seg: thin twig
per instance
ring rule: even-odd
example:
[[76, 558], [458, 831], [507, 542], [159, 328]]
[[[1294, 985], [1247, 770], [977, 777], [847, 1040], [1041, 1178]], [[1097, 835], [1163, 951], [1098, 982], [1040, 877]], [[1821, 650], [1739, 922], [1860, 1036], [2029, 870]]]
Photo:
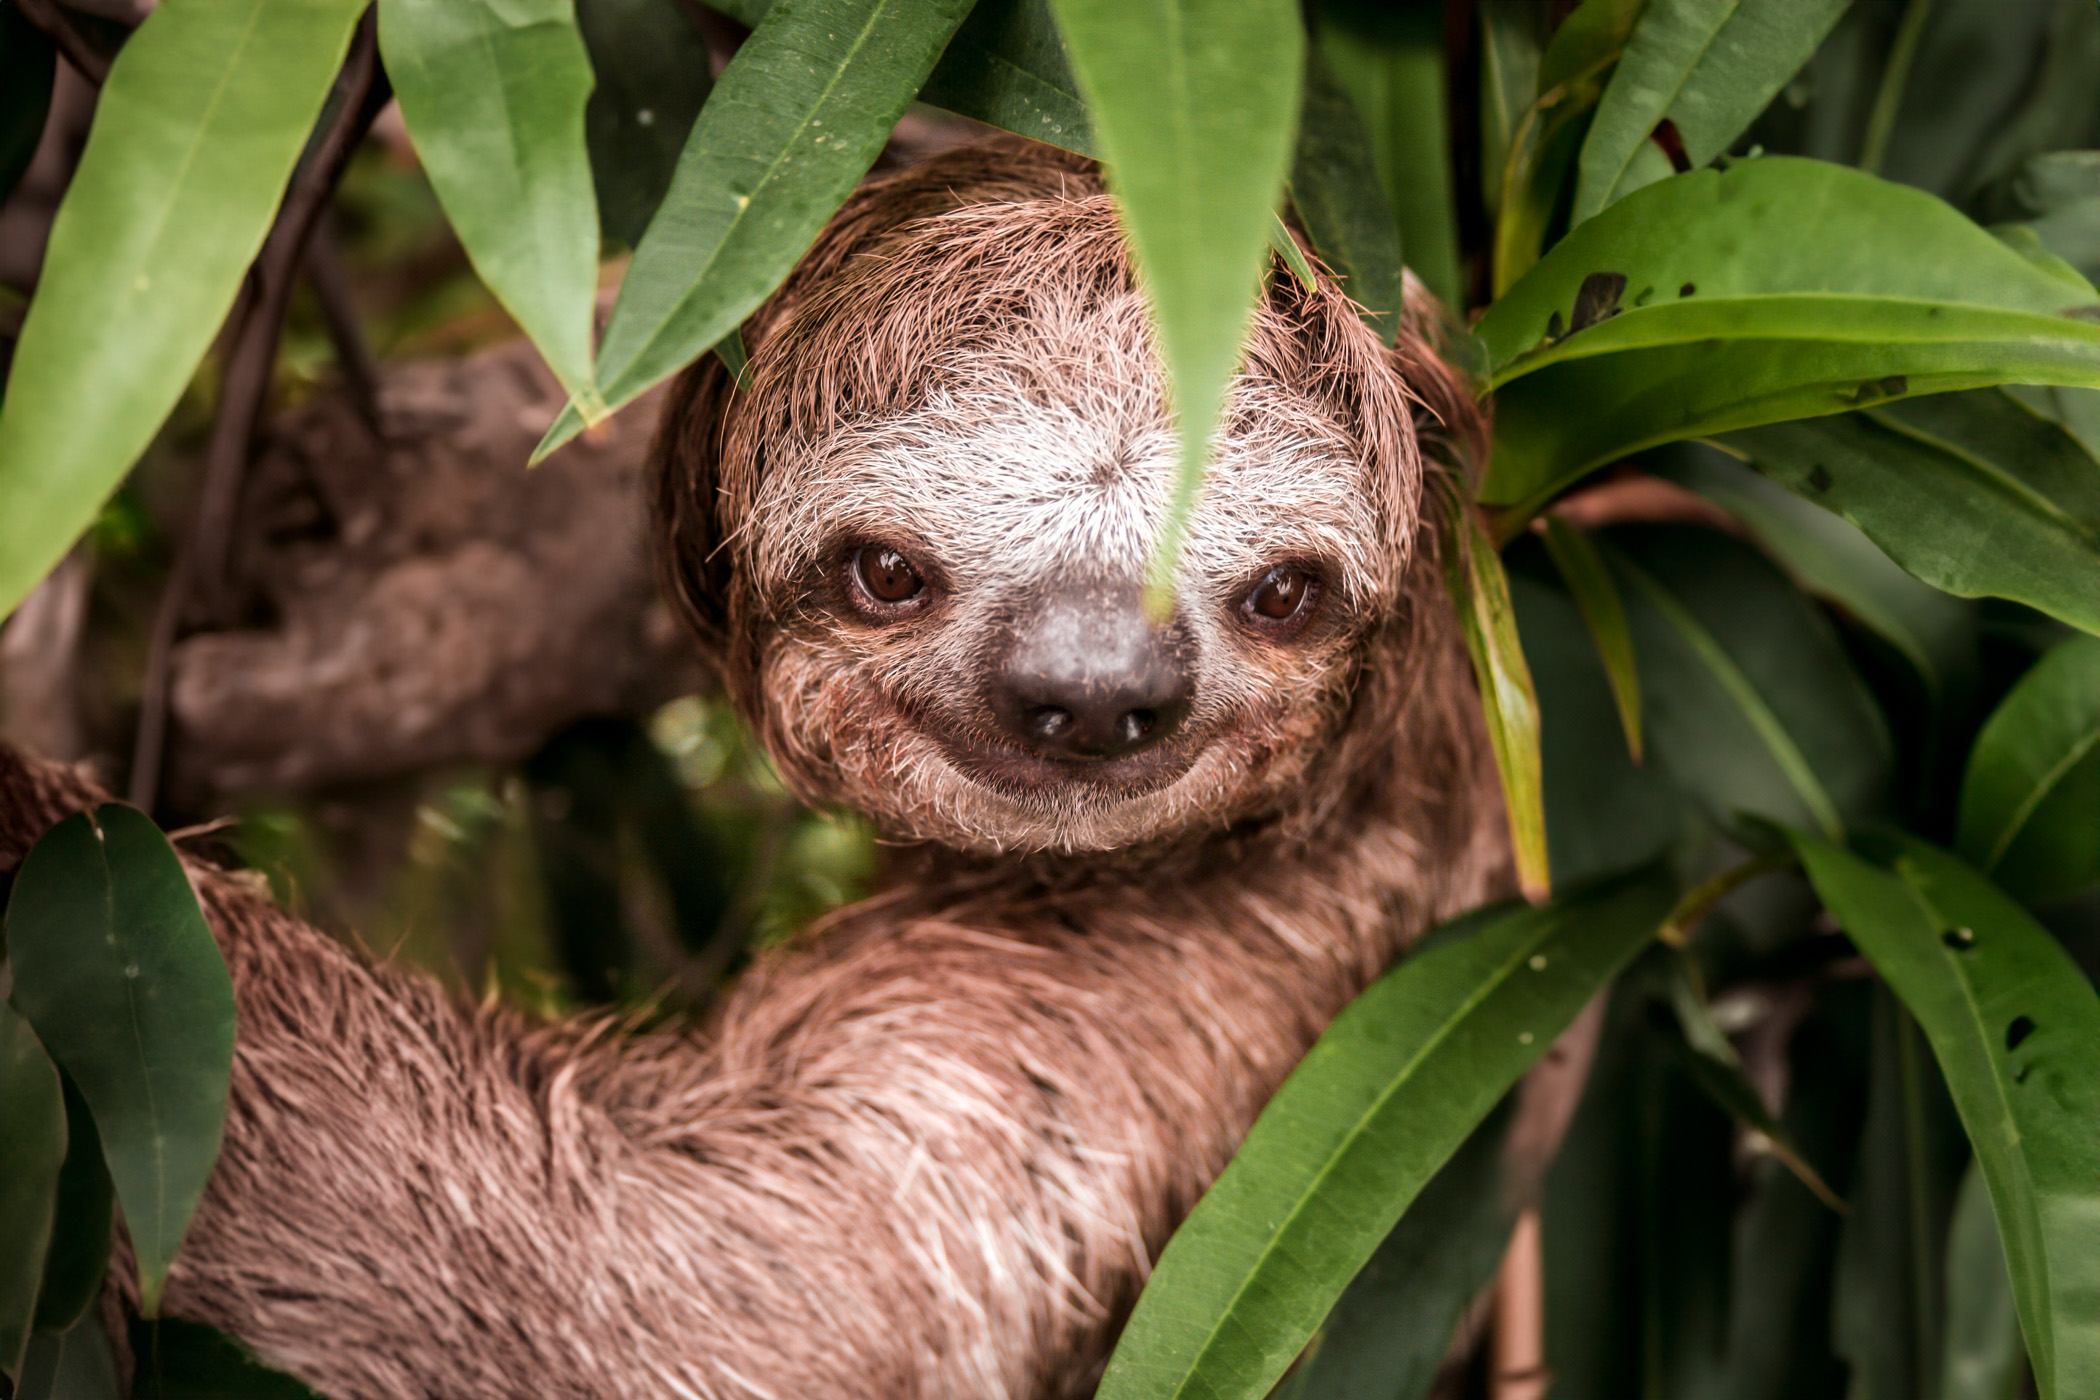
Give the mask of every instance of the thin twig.
[[311, 235], [349, 156], [377, 111], [371, 99], [377, 74], [375, 17], [369, 8], [360, 22], [329, 100], [333, 117], [295, 173], [275, 221], [232, 313], [219, 407], [206, 455], [204, 475], [190, 539], [178, 558], [160, 602], [150, 640], [128, 795], [134, 805], [152, 811], [165, 752], [169, 674], [172, 650], [194, 595], [215, 617], [225, 611], [229, 557], [243, 480], [269, 387], [287, 306]]
[[63, 15], [53, 0], [16, 0], [17, 7], [25, 20], [49, 37], [61, 55], [91, 84], [100, 87], [106, 79], [110, 64]]
[[307, 249], [306, 274], [320, 309], [353, 408], [377, 441], [383, 438], [378, 399], [378, 367], [363, 334], [347, 270], [327, 218], [315, 227]]

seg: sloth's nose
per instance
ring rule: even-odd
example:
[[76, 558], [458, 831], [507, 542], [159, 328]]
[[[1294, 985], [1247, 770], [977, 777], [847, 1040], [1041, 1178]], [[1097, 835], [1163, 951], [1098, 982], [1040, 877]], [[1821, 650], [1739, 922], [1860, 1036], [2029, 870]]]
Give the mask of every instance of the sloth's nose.
[[1132, 753], [1161, 741], [1180, 724], [1189, 707], [1194, 684], [1184, 657], [1188, 647], [1178, 628], [1152, 626], [1135, 589], [1113, 586], [1076, 588], [1051, 597], [1016, 629], [1011, 647], [993, 675], [992, 707], [1009, 735], [1039, 755], [1063, 759], [1106, 759]]

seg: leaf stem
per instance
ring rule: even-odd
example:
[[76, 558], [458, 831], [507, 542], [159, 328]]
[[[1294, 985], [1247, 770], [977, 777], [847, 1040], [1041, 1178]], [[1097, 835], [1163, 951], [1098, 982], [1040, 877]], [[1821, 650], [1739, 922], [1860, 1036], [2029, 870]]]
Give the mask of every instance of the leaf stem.
[[1908, 0], [1887, 60], [1863, 136], [1858, 165], [1860, 169], [1870, 174], [1879, 172], [1907, 87], [1910, 73], [1932, 5], [1932, 0]]

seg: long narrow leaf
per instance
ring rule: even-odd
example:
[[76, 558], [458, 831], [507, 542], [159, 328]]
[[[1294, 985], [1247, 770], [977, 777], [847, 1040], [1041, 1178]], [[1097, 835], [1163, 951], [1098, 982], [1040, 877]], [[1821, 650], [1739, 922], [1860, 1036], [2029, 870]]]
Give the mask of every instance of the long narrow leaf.
[[1739, 135], [1811, 56], [1851, 0], [1795, 0], [1783, 6], [1728, 0], [1649, 0], [1603, 95], [1582, 150], [1571, 222], [1580, 224], [1629, 191], [1628, 175], [1653, 130], [1667, 118], [1675, 128], [1692, 167], [1705, 167]]
[[1926, 585], [1902, 569], [1856, 527], [1832, 512], [1820, 509], [1710, 445], [1700, 444], [1667, 450], [1673, 454], [1661, 473], [1726, 508], [1805, 590], [1836, 604], [1898, 651], [1936, 701], [1947, 694], [1957, 676], [1973, 659], [1977, 632], [1974, 605]]
[[1929, 397], [1871, 412], [1760, 427], [1726, 436], [1722, 444], [1806, 499], [1848, 519], [1914, 576], [1959, 597], [1998, 596], [2021, 601], [2088, 631], [2100, 632], [2100, 464], [2072, 433], [2002, 391]]
[[1054, 0], [1053, 6], [1090, 112], [1097, 141], [1153, 314], [1177, 420], [1180, 462], [1173, 504], [1151, 582], [1155, 602], [1174, 586], [1180, 537], [1198, 490], [1215, 428], [1251, 322], [1270, 220], [1278, 204], [1290, 158], [1302, 75], [1304, 36], [1297, 7], [1286, 0]]
[[1235, 1160], [1172, 1239], [1124, 1333], [1099, 1392], [1104, 1400], [1162, 1397], [1260, 1397], [1296, 1356], [1346, 1285], [1431, 1177], [1515, 1081], [1609, 979], [1652, 937], [1674, 894], [1668, 878], [1652, 870], [1549, 905], [1482, 918], [1469, 934], [1407, 960], [1370, 987], [1334, 1024], [1268, 1105]]
[[[669, 189], [625, 276], [598, 355], [597, 382], [607, 408], [616, 409], [720, 342], [778, 285], [868, 169], [970, 6], [967, 0], [778, 0], [721, 76], [691, 132]], [[534, 455], [541, 459], [583, 427], [582, 417], [573, 403], [553, 424]]]
[[604, 416], [592, 379], [591, 344], [599, 239], [597, 208], [585, 138], [585, 109], [594, 83], [590, 61], [576, 26], [575, 0], [380, 0], [380, 45], [386, 68], [423, 169], [478, 275], [532, 340], [588, 422]]
[[88, 525], [171, 410], [232, 304], [344, 55], [365, 0], [164, 0], [126, 43], [100, 93], [94, 126], [53, 228], [39, 283], [16, 348], [0, 418], [0, 617], [12, 611]]
[[1770, 565], [1738, 543], [1709, 532], [1658, 530], [1620, 534], [1611, 561], [1626, 585], [1631, 627], [1642, 668], [1649, 745], [1667, 771], [1724, 823], [1740, 813], [1815, 826], [1836, 838], [1852, 819], [1876, 812], [1893, 758], [1886, 728], [1827, 625]]
[[638, 243], [665, 195], [690, 132], [712, 86], [711, 53], [704, 36], [675, 0], [576, 0], [576, 24], [587, 49], [595, 84], [585, 108], [585, 137], [600, 229], [606, 239], [630, 249]]
[[1941, 1400], [2003, 1400], [2021, 1393], [2026, 1360], [2000, 1238], [1980, 1162], [1973, 1158], [1960, 1186], [1947, 1244], [1944, 1353], [1941, 1369]]
[[1478, 323], [1496, 390], [1496, 451], [1480, 499], [1509, 507], [1505, 535], [1581, 473], [1646, 446], [1782, 420], [1836, 413], [1914, 394], [2011, 382], [2100, 384], [2100, 304], [2091, 288], [2032, 263], [1934, 197], [1817, 161], [1772, 157], [1670, 180], [1633, 194], [1573, 231]]
[[1290, 178], [1291, 197], [1319, 255], [1341, 276], [1344, 290], [1363, 308], [1364, 318], [1390, 346], [1397, 336], [1403, 293], [1402, 245], [1394, 213], [1383, 193], [1362, 122], [1348, 94], [1337, 83], [1316, 46], [1308, 49], [1303, 109]]
[[1332, 20], [1321, 24], [1319, 49], [1338, 84], [1352, 97], [1362, 117], [1384, 192], [1395, 214], [1409, 265], [1433, 294], [1454, 310], [1462, 308], [1464, 296], [1454, 178], [1448, 133], [1441, 17], [1432, 7], [1396, 6], [1365, 30]]
[[2100, 880], [2100, 639], [2081, 637], [2061, 644], [2027, 673], [1986, 722], [1971, 751], [1961, 793], [1957, 851], [2012, 891], [2032, 901], [2065, 897]]
[[1556, 516], [1545, 516], [1544, 542], [1581, 614], [1604, 668], [1631, 755], [1637, 763], [1642, 756], [1641, 705], [1637, 664], [1623, 604], [1605, 563], [1588, 535]]
[[58, 1073], [28, 1021], [5, 1002], [0, 1002], [0, 1119], [7, 1126], [0, 1134], [0, 1375], [11, 1384], [19, 1380], [34, 1318], [52, 1224], [61, 1165], [67, 1150], [66, 1120]]
[[19, 869], [7, 913], [7, 945], [14, 976], [13, 1000], [83, 1095], [93, 1115], [138, 1262], [141, 1312], [153, 1316], [167, 1271], [217, 1158], [223, 1126], [234, 1036], [234, 1004], [230, 978], [178, 858], [154, 824], [135, 809], [111, 804], [68, 818], [42, 837]]
[[1090, 122], [1048, 0], [979, 0], [955, 35], [919, 96], [921, 100], [988, 124], [1084, 155], [1096, 155]]
[[1793, 842], [1822, 900], [1917, 1019], [1935, 1053], [1990, 1190], [2021, 1320], [2043, 1400], [2100, 1394], [2100, 1138], [2092, 1130], [2100, 1118], [2100, 997], [2057, 942], [2004, 894], [1960, 860], [1909, 837], [1891, 838], [1880, 850], [1893, 872], [1811, 836], [1795, 833]]
[[1518, 631], [1508, 580], [1499, 555], [1471, 506], [1454, 500], [1450, 505], [1446, 555], [1447, 583], [1472, 665], [1501, 782], [1520, 885], [1529, 899], [1542, 899], [1552, 887], [1547, 842], [1538, 702]]

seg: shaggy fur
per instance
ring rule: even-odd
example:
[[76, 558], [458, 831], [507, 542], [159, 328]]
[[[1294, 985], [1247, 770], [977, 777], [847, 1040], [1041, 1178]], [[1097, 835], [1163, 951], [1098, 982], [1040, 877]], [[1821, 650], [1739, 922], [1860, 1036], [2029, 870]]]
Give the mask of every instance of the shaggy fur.
[[[747, 331], [754, 383], [734, 393], [711, 362], [680, 384], [661, 432], [658, 511], [666, 570], [739, 707], [799, 792], [865, 810], [899, 843], [883, 890], [757, 962], [708, 1028], [643, 1035], [453, 1005], [429, 982], [355, 957], [218, 874], [195, 872], [237, 986], [240, 1026], [225, 1151], [166, 1294], [169, 1311], [222, 1326], [330, 1396], [1043, 1397], [1086, 1393], [1156, 1252], [1327, 1020], [1421, 928], [1495, 893], [1507, 878], [1501, 817], [1456, 630], [1435, 584], [1409, 384], [1455, 436], [1478, 439], [1466, 397], [1413, 327], [1398, 357], [1378, 346], [1337, 291], [1278, 281], [1265, 302], [1191, 539], [1173, 630], [1195, 676], [1195, 707], [1163, 752], [1115, 782], [1002, 753], [980, 675], [1016, 622], [1075, 578], [1113, 599], [1133, 590], [1158, 528], [1171, 446], [1156, 366], [1108, 200], [1085, 162], [1000, 140], [863, 189]], [[0, 750], [0, 868], [11, 867], [40, 828], [93, 795], [61, 772]], [[932, 605], [906, 620], [869, 621], [841, 593], [852, 546], [906, 546], [938, 583]], [[1284, 642], [1236, 626], [1233, 602], [1278, 557], [1318, 567], [1324, 590], [1313, 626]]]

